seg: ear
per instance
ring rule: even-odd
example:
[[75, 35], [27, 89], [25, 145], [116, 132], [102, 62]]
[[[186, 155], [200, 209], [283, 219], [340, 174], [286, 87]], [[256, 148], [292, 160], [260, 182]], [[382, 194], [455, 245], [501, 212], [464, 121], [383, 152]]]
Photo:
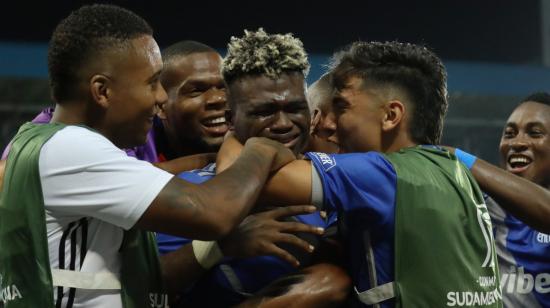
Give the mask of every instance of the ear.
[[317, 108], [315, 108], [313, 112], [313, 114], [311, 118], [310, 129], [310, 134], [313, 134], [317, 125], [319, 124], [321, 117], [321, 113], [319, 109]]
[[110, 104], [110, 97], [112, 93], [110, 88], [111, 84], [111, 80], [105, 75], [98, 74], [91, 77], [90, 82], [90, 90], [93, 98], [95, 102], [103, 108], [108, 108]]
[[405, 113], [405, 105], [401, 101], [393, 100], [386, 103], [384, 107], [384, 116], [382, 122], [382, 130], [387, 132], [392, 130], [399, 125], [402, 121], [404, 117]]

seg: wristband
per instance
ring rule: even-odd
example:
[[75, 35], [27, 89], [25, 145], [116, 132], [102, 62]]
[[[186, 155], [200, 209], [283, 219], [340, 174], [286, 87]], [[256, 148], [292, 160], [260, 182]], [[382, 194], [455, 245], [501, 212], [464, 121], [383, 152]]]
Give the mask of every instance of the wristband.
[[460, 161], [469, 169], [471, 169], [477, 159], [477, 157], [473, 155], [456, 148], [455, 151], [455, 155], [459, 161]]
[[209, 269], [218, 263], [223, 259], [223, 254], [216, 241], [208, 241], [192, 240], [192, 246], [194, 255], [198, 263], [205, 269]]

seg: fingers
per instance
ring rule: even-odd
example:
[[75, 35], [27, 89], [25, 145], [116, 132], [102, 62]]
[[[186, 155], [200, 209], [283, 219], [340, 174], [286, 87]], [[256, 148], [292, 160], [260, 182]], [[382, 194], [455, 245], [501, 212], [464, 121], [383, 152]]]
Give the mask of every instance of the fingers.
[[274, 219], [305, 214], [309, 214], [313, 213], [317, 210], [315, 206], [309, 205], [297, 205], [293, 206], [278, 207], [273, 209], [262, 213], [266, 216]]
[[275, 241], [276, 243], [280, 244], [284, 243], [295, 246], [296, 247], [310, 253], [314, 251], [315, 248], [311, 244], [304, 240], [292, 234], [280, 233], [277, 237]]
[[323, 228], [310, 225], [298, 222], [288, 222], [284, 221], [286, 222], [279, 222], [279, 228], [280, 232], [292, 233], [296, 233], [300, 232], [316, 234], [317, 235], [321, 235], [325, 232]]
[[300, 266], [299, 262], [296, 258], [286, 251], [280, 248], [273, 244], [269, 247], [270, 252], [269, 254], [280, 258], [288, 262], [292, 265], [296, 267]]

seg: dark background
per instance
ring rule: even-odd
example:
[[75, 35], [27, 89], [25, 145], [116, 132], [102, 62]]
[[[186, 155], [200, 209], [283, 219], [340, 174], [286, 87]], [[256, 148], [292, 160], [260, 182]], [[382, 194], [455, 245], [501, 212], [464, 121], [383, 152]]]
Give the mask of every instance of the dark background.
[[[155, 36], [161, 48], [183, 39], [194, 39], [218, 48], [223, 53], [230, 36], [241, 36], [244, 29], [256, 29], [263, 26], [268, 33], [292, 32], [303, 41], [312, 63], [312, 71], [307, 81], [314, 81], [322, 72], [330, 54], [355, 40], [395, 40], [425, 44], [442, 57], [449, 70], [450, 107], [444, 134], [444, 142], [462, 147], [494, 162], [498, 162], [497, 149], [502, 127], [508, 115], [521, 98], [536, 90], [550, 90], [550, 69], [544, 65], [544, 0], [504, 1], [489, 0], [477, 1], [297, 1], [109, 1], [127, 8], [145, 18], [155, 30]], [[33, 3], [28, 1], [9, 1], [2, 4], [0, 11], [0, 144], [5, 145], [22, 121], [31, 119], [42, 107], [50, 105], [45, 56], [48, 40], [56, 24], [70, 12], [88, 1], [46, 1]]]

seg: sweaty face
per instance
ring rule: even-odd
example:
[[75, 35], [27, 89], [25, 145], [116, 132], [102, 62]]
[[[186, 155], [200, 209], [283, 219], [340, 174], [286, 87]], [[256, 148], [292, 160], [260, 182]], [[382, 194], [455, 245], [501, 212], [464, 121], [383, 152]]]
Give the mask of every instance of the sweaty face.
[[510, 116], [506, 124], [500, 144], [500, 148], [501, 158], [507, 170], [547, 188], [550, 186], [550, 106], [534, 102], [525, 102], [516, 108]]
[[172, 136], [187, 146], [192, 146], [200, 150], [216, 150], [223, 141], [223, 137], [228, 129], [224, 114], [226, 107], [225, 85], [220, 72], [221, 58], [217, 52], [202, 52], [187, 55], [176, 58], [167, 63], [162, 78], [169, 98], [163, 109], [159, 115], [162, 119], [166, 129], [170, 131]]
[[345, 87], [337, 93], [333, 99], [332, 106], [336, 121], [336, 129], [341, 152], [357, 152], [382, 151], [382, 140], [381, 136], [382, 132], [383, 107], [382, 100], [372, 92], [362, 88], [362, 79], [355, 77], [350, 77]]
[[103, 120], [106, 128], [105, 134], [119, 147], [130, 147], [142, 144], [146, 141], [146, 134], [151, 129], [154, 116], [159, 106], [166, 101], [167, 95], [159, 80], [160, 74], [163, 66], [160, 51], [154, 39], [150, 36], [145, 35], [131, 41], [131, 46], [109, 53], [106, 61], [109, 62], [108, 76], [110, 81], [109, 104]]
[[234, 108], [232, 121], [236, 136], [242, 143], [251, 137], [266, 137], [280, 142], [297, 154], [303, 151], [307, 144], [310, 120], [310, 116], [305, 94], [305, 85], [304, 76], [300, 73], [282, 74], [277, 80], [261, 75], [247, 76], [232, 82], [229, 89], [230, 97], [233, 101], [232, 106]]

